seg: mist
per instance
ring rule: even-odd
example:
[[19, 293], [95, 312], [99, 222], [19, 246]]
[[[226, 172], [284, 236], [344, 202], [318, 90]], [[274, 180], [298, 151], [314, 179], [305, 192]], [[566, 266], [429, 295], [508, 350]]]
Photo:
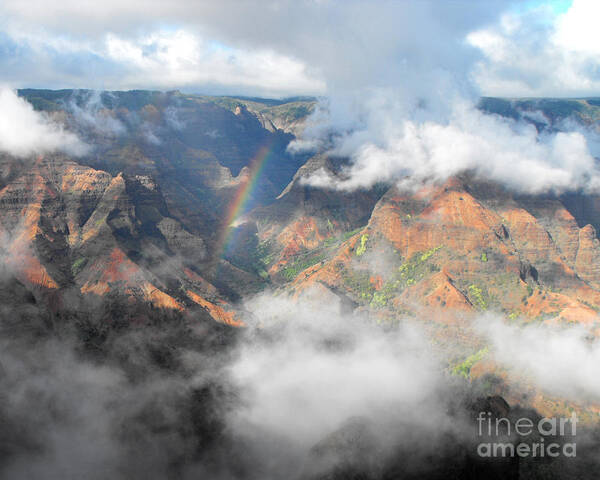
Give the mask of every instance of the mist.
[[72, 97], [65, 105], [65, 109], [72, 115], [74, 122], [74, 126], [81, 128], [86, 128], [90, 129], [96, 133], [111, 137], [117, 137], [126, 133], [126, 127], [119, 119], [112, 116], [102, 101], [101, 93], [107, 93], [96, 90], [82, 93], [75, 91]]
[[0, 91], [0, 143], [0, 150], [18, 157], [24, 157], [32, 154], [59, 151], [63, 151], [76, 156], [84, 155], [90, 148], [78, 138], [74, 133], [67, 131], [63, 125], [51, 119], [48, 115], [35, 111], [29, 103], [18, 97], [15, 91], [4, 86]]
[[537, 324], [520, 327], [507, 324], [498, 318], [481, 318], [477, 325], [477, 329], [492, 346], [495, 360], [515, 375], [521, 376], [550, 394], [584, 404], [598, 402], [600, 398], [600, 382], [597, 371], [600, 358], [600, 346], [594, 334], [594, 326], [568, 325], [555, 325]]
[[[113, 309], [70, 301], [77, 315], [66, 322], [43, 313], [33, 329], [31, 312], [27, 317], [7, 305], [2, 311], [0, 353], [0, 476], [8, 478], [189, 478], [242, 479], [319, 478], [331, 471], [361, 473], [367, 478], [397, 478], [397, 474], [425, 477], [448, 468], [478, 468], [478, 460], [469, 453], [474, 451], [474, 420], [479, 409], [488, 409], [485, 391], [479, 385], [448, 374], [447, 358], [432, 344], [419, 318], [400, 318], [396, 328], [378, 326], [364, 314], [348, 312], [339, 301], [318, 301], [310, 294], [298, 301], [283, 293], [264, 292], [240, 304], [248, 326], [239, 330], [224, 328], [204, 319], [160, 318], [142, 325], [121, 325], [105, 318]], [[580, 327], [555, 331], [543, 326], [519, 328], [505, 324], [499, 317], [485, 316], [475, 322], [477, 333], [490, 345], [490, 353], [502, 365], [524, 374], [545, 391], [568, 398], [596, 400], [600, 394], [594, 375], [599, 352]]]
[[[0, 66], [11, 85], [61, 88], [82, 87], [59, 104], [36, 98], [55, 112], [42, 113], [7, 87], [0, 88], [0, 152], [33, 162], [36, 155], [59, 151], [111, 172], [137, 176], [148, 190], [127, 182], [122, 196], [110, 193], [88, 250], [60, 243], [71, 238], [71, 226], [97, 212], [95, 176], [69, 184], [61, 162], [48, 161], [52, 193], [28, 200], [28, 184], [10, 164], [2, 181], [14, 182], [12, 231], [0, 232], [0, 455], [0, 479], [287, 479], [508, 478], [515, 462], [495, 470], [476, 457], [476, 414], [540, 417], [521, 390], [583, 410], [600, 399], [599, 354], [596, 326], [514, 324], [498, 314], [428, 318], [401, 314], [388, 303], [394, 321], [381, 326], [366, 306], [354, 309], [327, 288], [287, 295], [303, 281], [301, 276], [275, 290], [238, 300], [237, 290], [256, 291], [249, 271], [220, 277], [205, 265], [225, 260], [207, 258], [220, 234], [212, 223], [227, 206], [229, 192], [242, 202], [263, 168], [248, 157], [248, 183], [225, 174], [228, 155], [243, 167], [246, 146], [252, 146], [251, 122], [220, 130], [212, 129], [210, 116], [229, 118], [236, 102], [156, 93], [116, 106], [108, 90], [151, 88], [199, 93], [274, 96], [316, 95], [317, 104], [300, 137], [288, 144], [289, 153], [332, 155], [343, 165], [336, 171], [317, 170], [301, 180], [311, 187], [346, 192], [393, 184], [407, 192], [467, 172], [470, 179], [495, 182], [518, 194], [598, 193], [600, 189], [600, 133], [571, 118], [554, 123], [540, 111], [521, 112], [518, 119], [483, 112], [478, 103], [482, 96], [554, 95], [579, 97], [599, 91], [597, 8], [591, 0], [576, 0], [559, 14], [549, 5], [497, 0], [333, 2], [328, 0], [127, 2], [110, 0], [85, 6], [74, 0], [54, 2], [5, 0], [0, 7]], [[336, 267], [334, 252], [348, 251], [351, 266], [382, 284], [398, 270], [398, 252], [371, 249], [379, 232], [369, 231], [369, 250], [350, 254], [352, 233], [338, 235], [347, 205], [294, 187], [275, 214], [286, 216], [285, 201], [298, 199], [298, 214], [331, 225], [331, 233], [315, 232], [318, 260]], [[75, 267], [112, 247], [157, 277], [155, 284], [185, 310], [171, 311], [143, 303], [130, 283], [97, 267], [89, 276], [85, 297]], [[196, 303], [176, 275], [188, 268], [212, 301], [243, 317], [243, 327], [235, 329], [218, 323]], [[65, 280], [49, 289], [27, 286], [15, 278], [30, 253], [64, 273]], [[466, 292], [478, 273], [509, 264], [475, 250], [454, 280], [440, 267], [440, 277]], [[260, 274], [310, 256], [277, 257], [286, 239], [278, 237], [260, 255]], [[578, 436], [582, 457], [596, 468], [578, 471], [593, 477], [597, 471], [598, 437]], [[539, 271], [511, 250], [514, 279]], [[451, 331], [460, 339], [446, 351], [430, 330]], [[572, 220], [568, 248], [583, 249], [586, 238]], [[481, 377], [471, 374], [475, 348], [491, 366]], [[286, 179], [286, 158], [281, 157], [267, 174]], [[293, 218], [300, 237], [313, 235], [304, 219]], [[288, 104], [281, 115], [294, 121], [303, 109]], [[70, 185], [81, 186], [86, 202], [74, 203]], [[264, 219], [264, 236], [287, 226]], [[92, 280], [106, 283], [107, 294], [95, 297]], [[380, 223], [399, 229], [417, 220], [406, 214], [406, 221]], [[193, 150], [182, 137], [207, 136]], [[553, 463], [542, 463], [539, 472], [564, 472]], [[281, 272], [263, 278], [259, 285], [276, 285]], [[516, 477], [538, 472], [524, 461]], [[191, 103], [213, 102], [189, 117]], [[422, 228], [428, 242], [438, 234]], [[597, 258], [591, 248], [580, 258]], [[215, 142], [215, 153], [200, 149]], [[499, 396], [510, 392], [510, 406]], [[251, 264], [259, 251], [246, 253]]]
[[386, 332], [358, 317], [340, 313], [338, 306], [306, 302], [300, 306], [289, 299], [265, 293], [245, 303], [258, 325], [224, 336], [201, 323], [172, 322], [113, 331], [99, 344], [81, 330], [83, 323], [58, 325], [40, 337], [27, 329], [4, 329], [0, 355], [0, 420], [3, 426], [0, 447], [0, 473], [5, 478], [257, 478], [310, 478], [343, 461], [347, 435], [358, 436], [366, 454], [352, 465], [376, 475], [381, 465], [402, 458], [407, 468], [424, 469], [421, 455], [408, 454], [417, 444], [424, 454], [435, 451], [442, 463], [454, 445], [446, 446], [442, 440], [448, 434], [466, 441], [469, 421], [465, 415], [449, 414], [448, 407], [467, 400], [468, 394], [458, 394], [458, 386], [444, 378], [442, 365], [417, 325], [407, 325], [394, 332]]

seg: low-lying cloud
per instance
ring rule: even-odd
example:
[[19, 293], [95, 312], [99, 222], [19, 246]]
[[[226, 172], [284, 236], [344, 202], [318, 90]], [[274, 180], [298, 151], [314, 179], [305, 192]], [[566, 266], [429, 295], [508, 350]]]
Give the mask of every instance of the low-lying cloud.
[[0, 89], [0, 150], [19, 157], [23, 157], [34, 154], [57, 151], [63, 151], [75, 155], [81, 155], [87, 152], [88, 148], [76, 135], [65, 130], [63, 126], [49, 118], [46, 114], [37, 112], [33, 108], [29, 103], [18, 97], [14, 90], [5, 87]]
[[107, 109], [102, 100], [101, 91], [93, 90], [81, 94], [75, 90], [72, 97], [66, 104], [65, 109], [72, 115], [75, 126], [79, 128], [86, 128], [91, 129], [96, 133], [112, 137], [122, 135], [127, 132], [126, 126]]
[[377, 125], [377, 130], [370, 125], [367, 130], [359, 130], [342, 137], [333, 152], [350, 155], [352, 163], [337, 176], [325, 171], [318, 171], [304, 181], [310, 185], [345, 190], [370, 187], [378, 182], [395, 182], [405, 188], [417, 187], [427, 182], [441, 182], [454, 175], [470, 170], [477, 177], [498, 182], [514, 190], [527, 193], [560, 192], [579, 189], [595, 193], [600, 187], [600, 168], [589, 150], [585, 135], [577, 131], [553, 133], [538, 133], [534, 125], [483, 113], [467, 102], [457, 102], [447, 120], [432, 119], [421, 121], [413, 116], [405, 118], [391, 118]]
[[[299, 478], [302, 473], [315, 468], [313, 447], [340, 429], [346, 429], [367, 447], [389, 453], [395, 448], [434, 450], [444, 432], [461, 432], [463, 422], [449, 418], [446, 407], [451, 396], [440, 365], [419, 330], [410, 326], [388, 334], [358, 318], [340, 314], [335, 306], [305, 303], [299, 308], [288, 299], [265, 294], [247, 303], [262, 326], [248, 329], [237, 344], [220, 343], [218, 351], [212, 353], [206, 344], [207, 333], [167, 323], [110, 334], [100, 348], [101, 356], [81, 357], [82, 343], [69, 333], [48, 333], [45, 338], [31, 338], [11, 332], [0, 343], [0, 425], [0, 472], [10, 478], [249, 478], [264, 479]], [[420, 465], [413, 452], [406, 461]], [[76, 325], [65, 325], [67, 331], [77, 332]]]
[[[246, 302], [257, 324], [211, 346], [211, 333], [199, 324], [183, 325], [175, 321], [111, 331], [98, 343], [91, 330], [77, 330], [87, 320], [79, 319], [43, 336], [32, 336], [25, 330], [7, 330], [5, 322], [11, 311], [2, 311], [0, 351], [0, 472], [8, 478], [191, 478], [247, 479], [316, 478], [338, 465], [350, 465], [354, 472], [367, 472], [365, 478], [388, 478], [381, 474], [389, 465], [399, 465], [404, 472], [444, 471], [445, 464], [464, 468], [465, 455], [474, 435], [472, 416], [468, 409], [474, 397], [467, 384], [444, 374], [444, 363], [415, 320], [402, 322], [398, 330], [386, 331], [357, 314], [343, 313], [334, 302], [303, 301], [299, 304], [284, 296], [264, 293]], [[600, 391], [594, 376], [599, 350], [587, 344], [579, 330], [566, 330], [561, 337], [538, 328], [518, 329], [485, 318], [479, 333], [490, 336], [491, 351], [499, 361], [530, 373], [542, 386], [570, 398], [584, 396], [597, 400]], [[94, 354], [82, 355], [91, 341]]]
[[379, 412], [408, 412], [420, 406], [424, 409], [442, 383], [441, 368], [422, 334], [416, 326], [407, 326], [394, 332], [385, 332], [379, 328], [365, 323], [364, 319], [341, 315], [337, 305], [314, 304], [309, 301], [298, 304], [289, 299], [263, 295], [247, 305], [264, 326], [276, 322], [272, 336], [268, 341], [250, 341], [242, 345], [239, 358], [231, 367], [232, 378], [248, 395], [248, 408], [241, 410], [239, 421], [287, 437], [288, 441], [294, 441], [309, 446], [353, 416], [377, 416]]
[[550, 394], [575, 401], [588, 402], [600, 402], [600, 378], [597, 371], [600, 360], [600, 345], [597, 339], [589, 329], [575, 326], [562, 327], [543, 325], [533, 325], [522, 327], [507, 324], [498, 319], [484, 318], [478, 324], [478, 330], [483, 333], [493, 347], [495, 359], [503, 366], [531, 381]]

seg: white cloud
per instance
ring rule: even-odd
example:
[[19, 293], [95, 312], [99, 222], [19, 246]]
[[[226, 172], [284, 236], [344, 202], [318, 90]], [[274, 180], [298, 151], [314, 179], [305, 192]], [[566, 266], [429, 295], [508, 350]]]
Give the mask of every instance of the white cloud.
[[218, 85], [222, 87], [253, 88], [276, 95], [292, 92], [319, 93], [325, 88], [321, 80], [310, 77], [304, 63], [266, 49], [250, 51], [230, 48], [206, 42], [196, 35], [183, 30], [172, 32], [160, 32], [132, 40], [119, 37], [113, 34], [107, 35], [105, 43], [105, 54], [107, 58], [122, 66], [128, 73], [117, 81], [121, 88], [138, 88], [141, 74], [144, 82], [157, 88], [190, 87], [201, 85]]
[[[69, 83], [98, 88], [180, 88], [208, 92], [282, 96], [297, 93], [325, 94], [329, 99], [326, 108], [318, 110], [302, 141], [291, 146], [291, 151], [325, 145], [335, 132], [337, 152], [353, 157], [354, 164], [347, 172], [349, 178], [335, 185], [339, 188], [357, 188], [381, 180], [397, 180], [410, 173], [415, 181], [440, 180], [467, 169], [525, 192], [598, 187], [597, 171], [583, 137], [575, 132], [540, 138], [527, 128], [484, 116], [463, 103], [474, 103], [480, 93], [504, 95], [580, 94], [600, 88], [596, 47], [582, 40], [597, 36], [589, 19], [595, 11], [592, 1], [577, 0], [565, 14], [558, 16], [547, 6], [517, 12], [510, 1], [472, 2], [468, 1], [348, 2], [311, 1], [185, 2], [106, 2], [84, 12], [76, 1], [66, 0], [57, 5], [38, 2], [34, 8], [9, 0], [0, 7], [5, 31], [21, 45], [29, 45], [31, 58], [51, 58], [35, 65], [25, 62], [23, 68], [40, 74], [20, 78], [41, 78], [53, 85]], [[313, 185], [333, 185], [330, 177], [313, 177]]]
[[81, 88], [88, 87], [104, 90], [148, 88], [167, 90], [176, 88], [197, 90], [206, 89], [210, 91], [277, 96], [296, 94], [318, 94], [324, 92], [324, 82], [301, 61], [291, 56], [278, 53], [272, 48], [249, 49], [229, 47], [218, 42], [207, 40], [193, 30], [180, 28], [176, 29], [160, 29], [132, 36], [107, 32], [93, 39], [89, 38], [79, 39], [63, 35], [55, 36], [36, 29], [20, 31], [13, 26], [7, 31], [10, 41], [18, 45], [23, 56], [9, 59], [11, 63], [30, 73], [25, 79], [21, 70], [15, 69], [11, 79], [13, 83], [32, 85], [31, 78], [36, 78], [34, 86], [75, 86]]
[[579, 132], [562, 133], [540, 136], [532, 125], [520, 124], [510, 120], [482, 113], [467, 103], [457, 103], [448, 121], [389, 118], [387, 123], [376, 132], [360, 130], [342, 139], [336, 149], [342, 153], [351, 153], [353, 162], [342, 174], [340, 178], [334, 178], [322, 170], [306, 180], [310, 185], [348, 190], [369, 187], [380, 181], [396, 181], [402, 187], [417, 187], [426, 182], [440, 182], [456, 174], [469, 170], [480, 177], [496, 181], [520, 192], [537, 193], [548, 191], [559, 192], [581, 188], [591, 191], [600, 190], [600, 170], [589, 152], [585, 137]]
[[106, 109], [102, 101], [100, 91], [92, 91], [88, 93], [87, 97], [82, 105], [78, 105], [77, 101], [73, 98], [68, 102], [67, 107], [68, 112], [74, 117], [75, 121], [78, 126], [90, 128], [101, 134], [111, 136], [118, 136], [126, 133], [126, 128], [121, 121], [114, 117], [110, 111]]
[[8, 88], [0, 88], [0, 150], [16, 156], [25, 156], [38, 153], [50, 152], [60, 150], [76, 155], [81, 155], [87, 151], [87, 146], [80, 141], [75, 134], [64, 130], [63, 126], [54, 122], [44, 114], [35, 111], [29, 103], [18, 97], [14, 91]]
[[[169, 2], [104, 2], [81, 8], [81, 3], [68, 0], [55, 4], [36, 0], [24, 7], [22, 2], [7, 0], [0, 7], [0, 29], [19, 45], [32, 48], [13, 63], [38, 73], [37, 77], [13, 73], [23, 82], [35, 77], [49, 83], [67, 83], [98, 88], [118, 88], [120, 78], [124, 86], [134, 82], [137, 88], [166, 85], [170, 88], [213, 86], [210, 82], [218, 83], [234, 93], [233, 88], [261, 94], [270, 91], [288, 94], [315, 93], [337, 94], [344, 90], [360, 87], [397, 85], [399, 79], [423, 86], [422, 92], [445, 69], [464, 70], [472, 53], [462, 44], [464, 35], [493, 18], [506, 2], [501, 0], [490, 0], [483, 6], [469, 1], [441, 2], [426, 0], [415, 2], [393, 2], [383, 1], [368, 3], [352, 0], [346, 2], [277, 0], [239, 2], [225, 1], [190, 2], [185, 0]], [[80, 58], [88, 69], [81, 69], [69, 59]], [[33, 56], [40, 57], [41, 64], [28, 61]], [[423, 36], [424, 31], [437, 33]]]
[[600, 53], [600, 32], [598, 28], [597, 20], [600, 16], [600, 4], [594, 0], [574, 0], [570, 8], [556, 20], [556, 29], [552, 39], [555, 44], [570, 51], [596, 56], [596, 62]]
[[467, 41], [483, 53], [484, 59], [476, 64], [473, 73], [474, 80], [485, 95], [496, 96], [596, 96], [600, 90], [600, 34], [596, 24], [600, 9], [598, 2], [594, 0], [576, 0], [564, 14], [556, 16], [549, 7], [541, 7], [521, 14], [507, 13], [494, 25], [477, 30], [467, 35]]
[[[576, 0], [565, 14], [557, 16], [549, 4], [527, 10], [510, 8], [519, 3], [508, 0], [491, 0], [484, 2], [427, 0], [403, 2], [348, 2], [275, 0], [238, 2], [222, 1], [191, 2], [183, 0], [169, 2], [109, 1], [85, 6], [73, 0], [57, 2], [5, 0], [0, 7], [0, 29], [20, 46], [32, 47], [15, 64], [38, 74], [26, 77], [20, 68], [6, 72], [22, 83], [36, 77], [47, 83], [105, 88], [139, 88], [222, 87], [263, 94], [324, 93], [334, 96], [356, 88], [401, 86], [417, 95], [434, 94], [439, 77], [446, 77], [466, 91], [474, 92], [467, 77], [478, 60], [473, 77], [484, 95], [579, 95], [598, 92], [598, 32], [594, 23], [599, 8], [595, 0]], [[93, 68], [78, 70], [72, 59], [80, 57]], [[37, 55], [37, 63], [27, 60]]]
[[[231, 427], [242, 435], [257, 435], [256, 443], [266, 438], [279, 438], [301, 450], [309, 448], [349, 419], [359, 417], [375, 421], [393, 422], [401, 418], [405, 422], [418, 421], [416, 430], [423, 432], [440, 427], [445, 416], [439, 394], [449, 388], [442, 374], [443, 368], [424, 335], [416, 326], [407, 324], [392, 332], [377, 328], [358, 316], [342, 315], [336, 302], [315, 302], [306, 297], [299, 303], [283, 297], [265, 293], [248, 301], [246, 306], [260, 321], [261, 326], [268, 332], [266, 336], [252, 330], [240, 347], [239, 355], [229, 367], [231, 380], [243, 395], [243, 407], [231, 417]], [[412, 416], [416, 408], [420, 412], [418, 420]]]
[[574, 400], [596, 402], [600, 400], [600, 378], [597, 371], [600, 360], [600, 345], [587, 329], [572, 326], [563, 328], [540, 325], [526, 326], [521, 328], [508, 325], [497, 319], [483, 318], [478, 322], [478, 330], [485, 335], [493, 347], [494, 357], [502, 366], [511, 368], [513, 372], [533, 381], [548, 393]]

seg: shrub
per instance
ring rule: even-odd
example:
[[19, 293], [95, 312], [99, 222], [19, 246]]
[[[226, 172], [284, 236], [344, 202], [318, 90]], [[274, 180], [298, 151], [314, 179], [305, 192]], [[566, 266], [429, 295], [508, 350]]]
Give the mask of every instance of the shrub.
[[366, 245], [369, 237], [367, 234], [363, 234], [360, 239], [360, 244], [356, 251], [356, 255], [358, 256], [362, 256], [366, 251]]

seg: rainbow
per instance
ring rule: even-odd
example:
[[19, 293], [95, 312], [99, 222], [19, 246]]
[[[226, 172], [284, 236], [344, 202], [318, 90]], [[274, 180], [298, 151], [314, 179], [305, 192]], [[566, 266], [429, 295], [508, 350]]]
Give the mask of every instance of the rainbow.
[[233, 199], [229, 205], [227, 211], [221, 230], [215, 253], [215, 260], [218, 262], [228, 250], [231, 246], [234, 238], [232, 224], [246, 208], [249, 200], [258, 183], [259, 178], [267, 161], [272, 153], [274, 141], [270, 138], [268, 143], [260, 148], [249, 163], [249, 173], [246, 180], [242, 180], [241, 184], [237, 190]]

